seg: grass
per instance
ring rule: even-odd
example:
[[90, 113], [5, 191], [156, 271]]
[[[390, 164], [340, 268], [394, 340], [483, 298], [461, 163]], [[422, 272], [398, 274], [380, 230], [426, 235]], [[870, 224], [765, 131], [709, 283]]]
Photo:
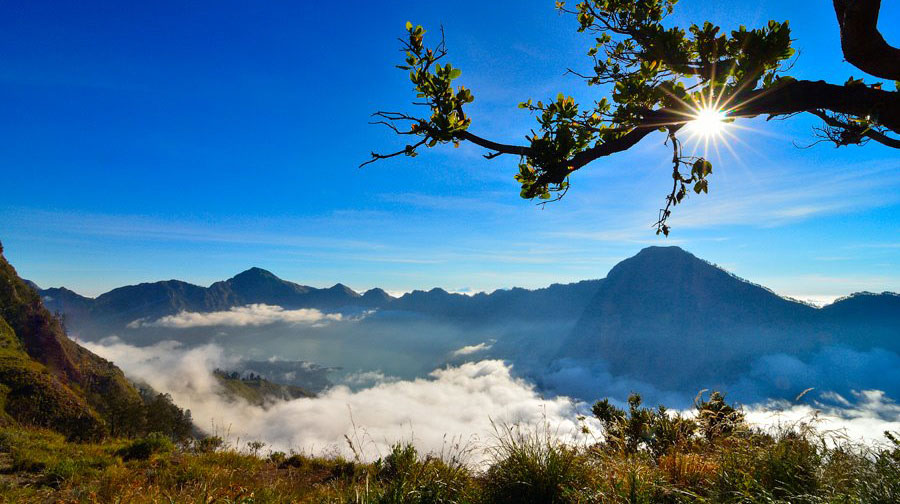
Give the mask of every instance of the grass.
[[827, 440], [812, 429], [794, 427], [768, 432], [744, 428], [709, 440], [702, 435], [659, 454], [650, 449], [624, 450], [621, 443], [603, 441], [590, 445], [574, 447], [561, 444], [547, 428], [531, 430], [515, 426], [500, 426], [495, 440], [487, 447], [488, 463], [476, 468], [463, 464], [458, 457], [421, 454], [411, 445], [398, 444], [384, 457], [371, 463], [339, 458], [263, 451], [258, 443], [249, 450], [238, 450], [223, 443], [194, 442], [177, 446], [157, 435], [135, 440], [109, 440], [103, 443], [74, 443], [51, 431], [17, 427], [0, 428], [0, 502], [231, 503], [449, 503], [729, 503], [900, 503], [900, 441], [877, 448]]

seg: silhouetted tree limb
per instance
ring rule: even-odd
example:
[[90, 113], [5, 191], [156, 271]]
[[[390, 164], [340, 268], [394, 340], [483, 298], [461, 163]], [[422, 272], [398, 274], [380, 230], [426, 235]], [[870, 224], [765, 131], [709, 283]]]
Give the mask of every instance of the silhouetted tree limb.
[[877, 28], [878, 23], [881, 0], [833, 0], [834, 9], [839, 23], [842, 50], [846, 60], [861, 70], [874, 76], [882, 78], [900, 81], [900, 49], [894, 47], [887, 43]]

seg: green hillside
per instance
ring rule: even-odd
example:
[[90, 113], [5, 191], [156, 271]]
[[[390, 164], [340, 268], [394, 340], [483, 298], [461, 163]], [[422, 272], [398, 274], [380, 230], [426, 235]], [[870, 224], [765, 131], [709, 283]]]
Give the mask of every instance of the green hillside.
[[3, 408], [0, 417], [5, 425], [20, 423], [50, 428], [62, 433], [70, 439], [97, 439], [106, 432], [106, 425], [94, 408], [89, 405], [84, 395], [69, 387], [43, 365], [30, 357], [25, 351], [21, 342], [3, 318], [0, 318], [0, 404]]
[[115, 365], [82, 347], [67, 337], [60, 321], [45, 308], [37, 292], [20, 277], [4, 256], [0, 244], [0, 402], [0, 420], [5, 426], [14, 424], [47, 428], [63, 434], [67, 439], [76, 441], [97, 440], [106, 436], [126, 437], [145, 434], [150, 429], [180, 424], [177, 429], [161, 429], [168, 435], [190, 431], [182, 425], [190, 420], [165, 397], [154, 394], [140, 394]]

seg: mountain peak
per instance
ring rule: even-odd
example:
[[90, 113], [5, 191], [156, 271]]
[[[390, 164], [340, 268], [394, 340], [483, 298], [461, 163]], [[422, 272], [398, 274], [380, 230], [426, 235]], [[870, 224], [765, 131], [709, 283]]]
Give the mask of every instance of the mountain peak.
[[393, 297], [384, 290], [378, 287], [367, 290], [363, 295], [364, 298], [373, 299], [378, 299], [387, 300]]
[[654, 278], [659, 280], [672, 276], [677, 276], [685, 272], [685, 268], [696, 269], [717, 268], [711, 264], [698, 258], [692, 254], [677, 246], [652, 246], [643, 249], [635, 255], [616, 264], [610, 271], [607, 278], [612, 279], [619, 277], [637, 275], [646, 278]]
[[231, 280], [234, 280], [239, 278], [243, 279], [258, 278], [272, 279], [276, 279], [281, 280], [276, 275], [269, 271], [258, 267], [252, 267], [234, 276]]
[[646, 247], [638, 252], [634, 257], [651, 258], [689, 257], [696, 258], [694, 255], [678, 246], [671, 245], [673, 246], [652, 246]]
[[351, 288], [341, 283], [338, 283], [327, 289], [328, 290], [334, 292], [343, 293], [349, 296], [354, 297], [358, 297], [361, 295], [355, 291]]

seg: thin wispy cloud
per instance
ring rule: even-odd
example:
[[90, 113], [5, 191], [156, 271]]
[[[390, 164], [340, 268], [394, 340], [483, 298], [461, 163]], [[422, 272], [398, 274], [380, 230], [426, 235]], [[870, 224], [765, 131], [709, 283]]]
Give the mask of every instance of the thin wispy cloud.
[[474, 345], [470, 345], [464, 346], [452, 352], [451, 356], [452, 355], [456, 357], [472, 355], [481, 352], [491, 349], [493, 347], [493, 343], [483, 342]]

